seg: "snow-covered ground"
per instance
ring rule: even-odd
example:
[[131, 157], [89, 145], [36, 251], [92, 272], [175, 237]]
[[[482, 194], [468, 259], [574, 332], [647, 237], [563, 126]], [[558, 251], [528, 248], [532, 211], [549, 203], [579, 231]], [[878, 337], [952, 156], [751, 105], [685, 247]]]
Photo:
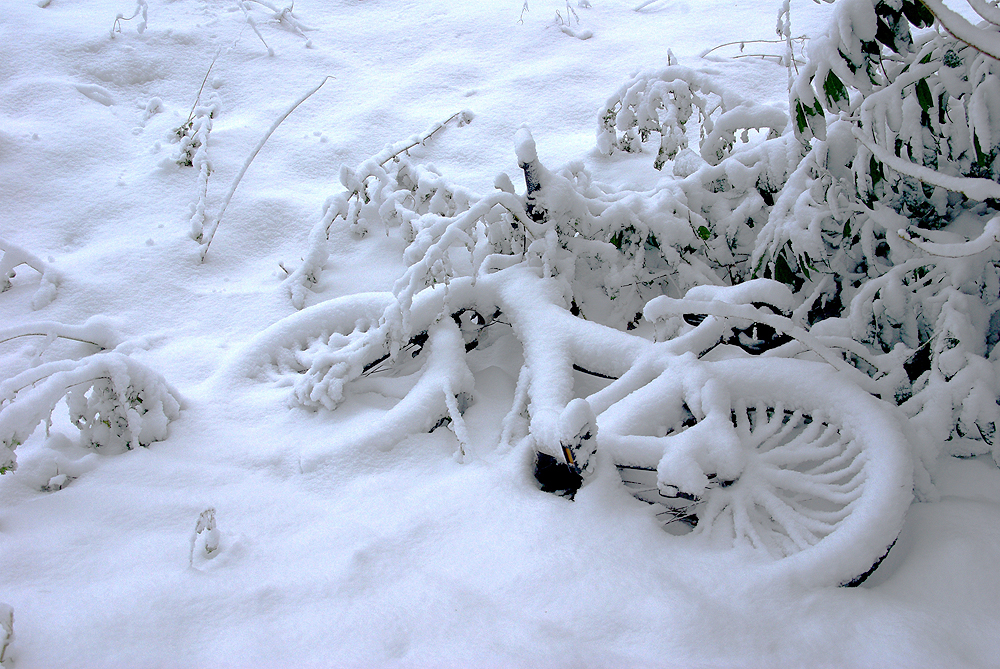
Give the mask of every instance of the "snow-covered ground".
[[[0, 28], [0, 239], [33, 253], [59, 279], [53, 295], [40, 293], [40, 274], [22, 265], [0, 301], [0, 330], [80, 323], [99, 315], [122, 341], [117, 350], [164, 376], [183, 400], [166, 440], [119, 454], [98, 454], [74, 445], [64, 406], [58, 406], [49, 438], [41, 427], [17, 449], [18, 469], [0, 478], [0, 600], [13, 607], [15, 637], [6, 654], [15, 667], [98, 666], [1000, 666], [1000, 474], [988, 459], [942, 459], [937, 475], [939, 501], [913, 503], [900, 538], [881, 568], [860, 588], [806, 589], [722, 555], [697, 553], [663, 531], [643, 504], [605, 476], [582, 488], [575, 502], [540, 492], [522, 452], [495, 448], [517, 378], [498, 362], [475, 369], [477, 402], [466, 414], [471, 457], [456, 463], [454, 435], [446, 429], [414, 436], [390, 451], [324, 447], [365, 429], [370, 414], [289, 409], [285, 393], [266, 383], [236, 384], [220, 371], [251, 337], [294, 311], [283, 278], [300, 263], [326, 198], [340, 190], [339, 172], [465, 108], [475, 113], [471, 125], [447, 128], [415, 151], [455, 183], [487, 193], [501, 171], [521, 185], [513, 138], [522, 123], [531, 127], [541, 161], [552, 168], [577, 159], [607, 183], [650, 186], [668, 177], [652, 169], [652, 155], [603, 157], [594, 148], [600, 106], [634, 70], [663, 67], [669, 58], [710, 72], [743, 97], [787, 109], [786, 70], [772, 60], [733, 56], [781, 52], [781, 45], [748, 43], [699, 54], [723, 43], [773, 38], [778, 3], [760, 0], [637, 0], [454, 2], [443, 0], [299, 0], [283, 22], [261, 3], [231, 0], [149, 0], [143, 31], [141, 13], [111, 35], [116, 15], [134, 13], [132, 0], [5, 0]], [[361, 241], [335, 228], [330, 261], [312, 300], [388, 288], [404, 269], [401, 239], [377, 229]], [[214, 216], [245, 161], [275, 120], [326, 76], [333, 77], [279, 126], [251, 164], [225, 212], [204, 263], [190, 234], [193, 204]], [[206, 149], [212, 170], [202, 199], [197, 167], [179, 167], [175, 130], [188, 119], [203, 82], [200, 104], [217, 104]], [[93, 353], [90, 344], [23, 337], [0, 342], [0, 382], [41, 362]], [[814, 34], [825, 26], [829, 6], [793, 0], [792, 34]], [[195, 530], [213, 508], [219, 545], [208, 560]], [[320, 449], [324, 466], [303, 473], [300, 461]]]

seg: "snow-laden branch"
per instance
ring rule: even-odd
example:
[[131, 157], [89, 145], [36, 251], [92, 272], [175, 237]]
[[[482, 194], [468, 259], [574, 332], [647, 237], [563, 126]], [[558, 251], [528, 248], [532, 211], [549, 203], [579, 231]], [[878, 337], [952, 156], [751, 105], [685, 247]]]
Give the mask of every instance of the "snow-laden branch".
[[786, 334], [802, 343], [835, 369], [851, 374], [857, 371], [824, 345], [814, 336], [787, 317], [760, 309], [750, 304], [733, 304], [718, 300], [709, 300], [675, 299], [664, 295], [650, 301], [644, 311], [644, 317], [649, 321], [661, 320], [670, 315], [699, 314], [730, 319], [740, 319], [750, 323], [761, 323]]
[[967, 0], [971, 8], [981, 17], [992, 24], [1000, 26], [1000, 9], [994, 4], [990, 4], [982, 0]]
[[77, 326], [54, 322], [38, 322], [16, 326], [0, 330], [0, 343], [5, 343], [12, 340], [27, 337], [42, 337], [49, 341], [56, 339], [65, 339], [93, 345], [103, 350], [111, 349], [118, 345], [120, 339], [113, 330], [107, 320], [101, 317], [93, 317], [85, 323]]
[[16, 468], [15, 448], [26, 440], [42, 421], [49, 422], [56, 406], [65, 396], [70, 412], [71, 423], [81, 431], [85, 446], [101, 447], [118, 452], [166, 439], [168, 423], [178, 416], [181, 406], [180, 396], [160, 375], [120, 353], [106, 352], [91, 356], [80, 361], [60, 360], [29, 369], [3, 382], [0, 388], [0, 473]]
[[31, 301], [32, 308], [38, 310], [48, 305], [55, 297], [57, 288], [62, 280], [60, 273], [36, 256], [25, 249], [4, 239], [0, 238], [0, 249], [3, 253], [0, 263], [0, 292], [8, 290], [12, 285], [10, 280], [15, 274], [15, 268], [25, 264], [41, 274], [41, 283]]
[[925, 183], [941, 187], [950, 191], [962, 193], [971, 199], [978, 201], [984, 201], [988, 199], [1000, 199], [1000, 184], [987, 179], [967, 177], [958, 177], [947, 175], [921, 165], [916, 164], [894, 155], [867, 137], [861, 129], [855, 126], [852, 131], [856, 139], [871, 152], [874, 157], [897, 172], [917, 179]]
[[[942, 0], [920, 0], [934, 14], [944, 29], [957, 39], [994, 58], [1000, 60], [1000, 33], [982, 29], [972, 24], [956, 12], [946, 6]], [[986, 8], [986, 3], [970, 0], [970, 4], [977, 13]], [[992, 7], [993, 11], [986, 11], [992, 16], [996, 13], [997, 9]], [[984, 16], [989, 21], [993, 22], [992, 18]]]
[[900, 229], [896, 232], [900, 237], [929, 254], [935, 256], [949, 258], [958, 258], [976, 255], [991, 248], [996, 242], [1000, 241], [1000, 217], [995, 217], [988, 222], [980, 236], [963, 243], [935, 243], [912, 237], [906, 229]]

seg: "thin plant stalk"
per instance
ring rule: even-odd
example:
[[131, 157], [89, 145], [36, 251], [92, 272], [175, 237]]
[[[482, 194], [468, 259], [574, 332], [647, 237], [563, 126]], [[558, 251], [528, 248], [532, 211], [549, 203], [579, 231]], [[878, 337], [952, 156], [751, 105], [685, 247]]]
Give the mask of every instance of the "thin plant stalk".
[[328, 75], [320, 83], [300, 98], [274, 122], [255, 147], [244, 163], [240, 171], [234, 180], [224, 200], [215, 222], [206, 238], [201, 255], [202, 262], [204, 262], [213, 239], [228, 206], [238, 186], [246, 172], [258, 153], [273, 133], [288, 116], [300, 105], [319, 90], [328, 80], [335, 77]]

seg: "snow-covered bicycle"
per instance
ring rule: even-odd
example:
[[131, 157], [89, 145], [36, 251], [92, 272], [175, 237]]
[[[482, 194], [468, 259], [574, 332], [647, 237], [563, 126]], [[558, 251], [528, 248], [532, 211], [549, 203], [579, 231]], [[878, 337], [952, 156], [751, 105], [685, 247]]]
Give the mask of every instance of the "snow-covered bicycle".
[[[478, 396], [469, 358], [489, 354], [520, 363], [513, 402], [503, 422], [500, 443], [535, 452], [535, 474], [542, 489], [569, 497], [610, 462], [634, 496], [652, 505], [669, 531], [711, 549], [744, 551], [755, 560], [773, 561], [801, 581], [817, 585], [849, 584], [865, 577], [894, 543], [913, 495], [913, 469], [906, 437], [892, 409], [857, 386], [858, 371], [786, 316], [794, 297], [778, 282], [760, 278], [733, 286], [700, 286], [680, 298], [658, 297], [644, 305], [645, 324], [622, 330], [581, 315], [566, 260], [570, 247], [553, 220], [554, 198], [544, 199], [540, 183], [556, 181], [538, 165], [529, 137], [520, 139], [518, 153], [529, 186], [526, 198], [503, 189], [455, 211], [421, 216], [415, 223], [410, 267], [391, 292], [357, 294], [320, 302], [278, 322], [251, 341], [235, 365], [238, 373], [290, 386], [295, 406], [330, 410], [360, 402], [384, 412], [351, 435], [352, 447], [390, 449], [408, 436], [451, 424], [464, 456], [470, 438], [462, 415]], [[656, 341], [655, 324], [680, 319], [689, 322], [665, 341]], [[814, 352], [814, 360], [786, 358], [779, 351], [791, 341]], [[490, 244], [491, 226], [507, 225], [504, 240]], [[322, 455], [303, 460], [303, 470], [322, 466]], [[765, 359], [754, 355], [775, 347], [779, 353]]]

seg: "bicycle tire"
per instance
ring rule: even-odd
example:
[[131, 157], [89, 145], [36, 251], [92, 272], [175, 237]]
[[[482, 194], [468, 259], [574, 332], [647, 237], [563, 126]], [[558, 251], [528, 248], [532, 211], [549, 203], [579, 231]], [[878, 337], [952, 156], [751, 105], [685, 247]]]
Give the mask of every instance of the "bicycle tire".
[[[725, 387], [731, 399], [731, 422], [747, 460], [734, 481], [715, 476], [700, 496], [663, 486], [662, 476], [653, 478], [662, 465], [642, 464], [628, 458], [616, 460], [624, 482], [639, 499], [662, 506], [668, 523], [690, 526], [689, 539], [710, 549], [745, 550], [809, 585], [855, 585], [872, 571], [896, 540], [912, 498], [913, 467], [907, 442], [891, 409], [821, 363], [772, 358], [697, 362]], [[666, 427], [667, 438], [683, 433], [705, 418], [696, 411]]]
[[[413, 336], [391, 357], [389, 343], [378, 329], [385, 310], [394, 303], [392, 293], [364, 293], [339, 297], [313, 306], [282, 319], [256, 336], [232, 365], [231, 373], [292, 388], [290, 403], [309, 409], [335, 409], [346, 403], [364, 412], [363, 429], [347, 430], [340, 442], [349, 442], [352, 448], [388, 450], [410, 435], [434, 430], [465, 409], [474, 381], [464, 359], [466, 343], [454, 318], [438, 318], [440, 296], [428, 291], [411, 311]], [[328, 455], [344, 444], [332, 442], [304, 448], [301, 463], [304, 472], [319, 468]], [[340, 374], [330, 363], [339, 349], [352, 346], [359, 350], [350, 363], [358, 369]]]

